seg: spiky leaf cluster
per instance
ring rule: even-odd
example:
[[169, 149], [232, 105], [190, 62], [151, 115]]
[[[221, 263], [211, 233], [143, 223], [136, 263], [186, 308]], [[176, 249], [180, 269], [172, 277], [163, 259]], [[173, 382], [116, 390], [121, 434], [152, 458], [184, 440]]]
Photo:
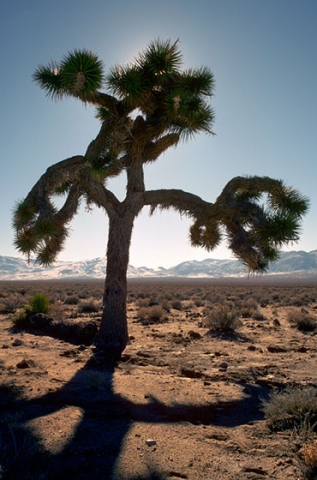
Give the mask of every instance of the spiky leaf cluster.
[[224, 231], [227, 237], [229, 246], [233, 253], [252, 271], [262, 272], [268, 269], [269, 264], [278, 258], [280, 249], [285, 245], [298, 241], [299, 237], [301, 220], [308, 208], [308, 200], [294, 189], [285, 186], [282, 181], [272, 179], [268, 177], [237, 177], [228, 183], [210, 212], [203, 218], [197, 219], [190, 230], [191, 245], [203, 247], [210, 250], [216, 247], [221, 239], [221, 232]]
[[61, 63], [52, 62], [46, 66], [42, 65], [38, 67], [33, 76], [34, 80], [46, 91], [48, 96], [59, 99], [66, 95], [71, 95], [79, 98], [84, 101], [88, 101], [92, 99], [99, 88], [101, 88], [103, 81], [103, 67], [102, 63], [95, 54], [87, 50], [75, 50], [64, 57]]
[[114, 66], [107, 77], [107, 84], [111, 91], [132, 110], [139, 109], [144, 115], [147, 121], [157, 128], [161, 127], [162, 132], [169, 131], [177, 133], [186, 137], [199, 131], [210, 131], [214, 118], [214, 114], [207, 100], [208, 96], [212, 95], [214, 84], [213, 76], [207, 68], [193, 69], [181, 71], [182, 57], [178, 47], [178, 42], [174, 42], [157, 40], [151, 43], [148, 48], [137, 57], [132, 65], [122, 66]]
[[25, 201], [21, 201], [16, 205], [13, 217], [13, 227], [15, 231], [15, 239], [14, 243], [17, 250], [26, 255], [30, 259], [31, 255], [35, 253], [37, 262], [43, 265], [49, 265], [54, 261], [58, 253], [62, 250], [63, 244], [67, 235], [67, 230], [54, 216], [54, 209], [51, 214], [41, 215], [39, 208]]

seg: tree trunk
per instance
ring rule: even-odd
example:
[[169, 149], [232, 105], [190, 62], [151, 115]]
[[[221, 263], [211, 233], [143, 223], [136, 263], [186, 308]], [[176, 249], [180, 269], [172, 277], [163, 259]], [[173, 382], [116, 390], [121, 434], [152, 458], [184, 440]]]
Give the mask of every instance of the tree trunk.
[[127, 273], [129, 257], [129, 251], [134, 219], [134, 215], [129, 212], [122, 216], [118, 214], [113, 215], [109, 220], [109, 232], [107, 252], [107, 270], [103, 300], [103, 313], [100, 329], [95, 340], [96, 347], [102, 351], [102, 355], [110, 360], [118, 360], [128, 341], [128, 330], [126, 312], [127, 286]]

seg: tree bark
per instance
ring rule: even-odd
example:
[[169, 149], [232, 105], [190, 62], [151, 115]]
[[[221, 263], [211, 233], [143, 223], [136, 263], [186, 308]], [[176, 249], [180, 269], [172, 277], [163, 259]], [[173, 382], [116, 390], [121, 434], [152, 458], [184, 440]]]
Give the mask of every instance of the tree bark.
[[134, 215], [128, 213], [122, 216], [116, 214], [111, 217], [109, 223], [109, 232], [107, 252], [107, 270], [103, 300], [103, 314], [100, 329], [95, 340], [95, 345], [101, 351], [103, 356], [110, 360], [114, 361], [119, 359], [128, 342], [128, 330], [126, 312], [127, 286], [127, 273], [129, 258], [129, 251], [132, 233], [134, 219]]

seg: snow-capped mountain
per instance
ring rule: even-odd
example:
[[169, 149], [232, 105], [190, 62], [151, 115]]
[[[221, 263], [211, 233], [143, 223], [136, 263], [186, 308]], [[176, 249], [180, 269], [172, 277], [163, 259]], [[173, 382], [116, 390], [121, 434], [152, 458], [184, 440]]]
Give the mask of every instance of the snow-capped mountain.
[[[31, 261], [30, 264], [24, 259], [13, 257], [0, 256], [0, 280], [21, 280], [87, 278], [104, 278], [106, 274], [106, 258], [98, 258], [74, 262], [57, 261], [51, 267], [42, 267]], [[132, 278], [145, 277], [192, 277], [196, 278], [203, 277], [219, 278], [224, 277], [246, 277], [249, 271], [237, 260], [206, 259], [202, 261], [193, 261], [183, 262], [174, 267], [153, 269], [145, 267], [134, 267], [130, 265], [128, 271], [128, 277]], [[313, 276], [317, 276], [317, 249], [308, 253], [303, 251], [282, 252], [279, 260], [272, 264], [267, 274], [286, 274], [291, 275], [302, 274]]]

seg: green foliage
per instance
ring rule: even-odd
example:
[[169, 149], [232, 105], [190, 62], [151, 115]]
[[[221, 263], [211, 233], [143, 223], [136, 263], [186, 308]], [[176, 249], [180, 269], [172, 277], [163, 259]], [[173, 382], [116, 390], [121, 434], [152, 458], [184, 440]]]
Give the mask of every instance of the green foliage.
[[48, 96], [56, 99], [60, 99], [66, 95], [72, 95], [86, 101], [90, 99], [102, 85], [103, 81], [103, 67], [102, 63], [95, 54], [87, 50], [75, 50], [65, 56], [60, 64], [53, 62], [49, 63], [47, 67], [42, 65], [38, 67], [33, 76], [33, 78], [39, 85], [42, 89], [46, 90]]
[[16, 203], [14, 208], [13, 221], [13, 225], [14, 229], [18, 229], [22, 227], [26, 224], [30, 222], [33, 218], [36, 212], [36, 210], [34, 206], [24, 200], [21, 201], [17, 202]]
[[156, 40], [150, 44], [146, 50], [140, 54], [131, 66], [116, 66], [110, 70], [107, 80], [107, 85], [112, 92], [132, 109], [139, 108], [155, 127], [161, 127], [162, 131], [169, 131], [180, 135], [185, 138], [199, 131], [205, 131], [209, 132], [214, 119], [214, 113], [204, 98], [211, 95], [214, 87], [214, 79], [210, 71], [206, 68], [187, 70], [181, 73], [182, 56], [178, 48], [178, 42], [172, 43], [168, 41]]
[[45, 293], [38, 293], [34, 295], [33, 295], [31, 299], [30, 300], [29, 305], [31, 309], [32, 313], [42, 313], [46, 314], [49, 312], [50, 306], [50, 301], [48, 295]]
[[24, 306], [17, 315], [12, 318], [12, 321], [15, 326], [19, 328], [27, 328], [29, 325], [30, 316], [35, 313], [40, 313], [47, 314], [50, 309], [50, 303], [49, 296], [45, 293], [35, 293], [31, 298], [28, 305]]
[[65, 56], [60, 66], [60, 73], [63, 86], [66, 90], [83, 99], [89, 98], [89, 96], [94, 94], [102, 85], [103, 81], [103, 67], [102, 63], [95, 54], [87, 50], [75, 50], [74, 51]]
[[47, 66], [41, 65], [38, 67], [33, 75], [33, 78], [38, 85], [44, 90], [46, 90], [47, 96], [57, 100], [61, 99], [66, 93], [65, 89], [62, 83], [62, 77], [61, 79], [60, 69], [59, 65], [55, 62], [50, 62]]

